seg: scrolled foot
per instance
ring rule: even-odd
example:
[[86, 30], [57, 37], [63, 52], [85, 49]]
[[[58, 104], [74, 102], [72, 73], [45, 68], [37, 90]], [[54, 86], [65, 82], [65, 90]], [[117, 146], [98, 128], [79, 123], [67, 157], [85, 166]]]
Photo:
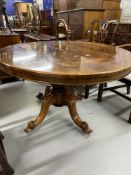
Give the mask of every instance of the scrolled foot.
[[37, 99], [41, 101], [41, 99], [42, 101], [44, 97], [43, 93], [39, 92], [37, 96], [36, 97]]
[[93, 130], [89, 128], [88, 124], [84, 121], [83, 120], [81, 128], [83, 132], [87, 133], [85, 134], [90, 134]]
[[27, 126], [24, 130], [27, 134], [28, 133], [32, 131], [35, 127], [35, 125], [34, 121], [30, 121]]

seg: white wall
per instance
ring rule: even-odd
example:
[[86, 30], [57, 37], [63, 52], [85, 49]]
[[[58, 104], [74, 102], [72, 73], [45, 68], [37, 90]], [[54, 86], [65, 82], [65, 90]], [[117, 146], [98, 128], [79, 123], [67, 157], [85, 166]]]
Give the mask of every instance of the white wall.
[[42, 8], [43, 10], [43, 0], [36, 0], [41, 10]]
[[121, 21], [130, 21], [131, 23], [131, 0], [122, 0], [121, 5], [122, 10], [122, 14]]

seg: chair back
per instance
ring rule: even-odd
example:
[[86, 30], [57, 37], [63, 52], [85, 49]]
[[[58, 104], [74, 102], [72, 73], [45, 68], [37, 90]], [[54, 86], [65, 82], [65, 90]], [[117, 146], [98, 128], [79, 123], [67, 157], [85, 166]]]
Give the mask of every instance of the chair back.
[[72, 36], [73, 33], [70, 29], [65, 20], [63, 19], [58, 19], [56, 22], [56, 37], [58, 40], [61, 39], [70, 39], [73, 35]]
[[[119, 21], [117, 20], [108, 21], [104, 20], [91, 20], [90, 23], [90, 29], [89, 33], [90, 33], [89, 37], [89, 41], [91, 42], [94, 41], [100, 43], [110, 44], [114, 44], [114, 40], [117, 30], [117, 29], [119, 25]], [[109, 30], [112, 25], [114, 25], [113, 31], [110, 34]], [[97, 31], [95, 30], [96, 26], [97, 24], [99, 27], [99, 29]]]

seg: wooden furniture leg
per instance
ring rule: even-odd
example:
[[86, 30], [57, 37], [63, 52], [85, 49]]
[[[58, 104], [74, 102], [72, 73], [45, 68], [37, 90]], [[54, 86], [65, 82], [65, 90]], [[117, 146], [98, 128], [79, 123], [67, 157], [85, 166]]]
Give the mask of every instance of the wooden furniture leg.
[[131, 111], [130, 113], [128, 123], [130, 123], [131, 125]]
[[2, 143], [3, 136], [1, 132], [0, 133], [0, 164], [3, 170], [2, 171], [3, 175], [13, 175], [14, 173], [13, 169], [12, 168], [9, 164], [7, 160], [4, 148], [3, 141]]
[[97, 101], [101, 102], [102, 101], [102, 97], [104, 85], [103, 83], [99, 85], [98, 94], [98, 96]]
[[88, 85], [86, 85], [85, 88], [85, 99], [88, 99], [89, 95], [89, 89], [90, 89]]
[[55, 101], [55, 95], [50, 92], [48, 93], [47, 94], [48, 90], [47, 91], [48, 87], [47, 87], [45, 92], [45, 96], [44, 94], [42, 102], [41, 110], [38, 116], [34, 121], [30, 121], [27, 126], [24, 130], [24, 131], [28, 133], [29, 132], [31, 131], [44, 120], [48, 112], [48, 110], [51, 104], [53, 104]]
[[[102, 101], [102, 97], [103, 91], [108, 90], [110, 90], [115, 93], [128, 100], [129, 101], [131, 101], [131, 98], [115, 90], [116, 87], [116, 89], [122, 87], [122, 86], [123, 85], [112, 87], [107, 88], [106, 86], [104, 89], [104, 84], [100, 84], [99, 87], [97, 100], [100, 102]], [[130, 94], [130, 85], [125, 86], [125, 84], [123, 87], [127, 87], [127, 94]], [[131, 114], [130, 112], [128, 123], [130, 123], [131, 125]]]
[[127, 85], [127, 94], [130, 94], [130, 85]]
[[89, 127], [87, 123], [86, 122], [81, 120], [77, 112], [75, 99], [76, 99], [74, 94], [73, 94], [68, 91], [68, 93], [66, 95], [65, 99], [64, 99], [67, 106], [68, 106], [69, 112], [73, 121], [74, 121], [76, 125], [82, 129], [82, 131], [88, 134], [90, 134], [92, 131]]
[[27, 126], [27, 128], [25, 128], [25, 132], [29, 132], [31, 131], [42, 122], [45, 118], [47, 114], [48, 110], [51, 104], [57, 107], [68, 106], [68, 107], [71, 117], [75, 123], [81, 130], [87, 134], [91, 133], [92, 131], [89, 127], [87, 123], [84, 121], [82, 121], [77, 113], [76, 106], [76, 97], [74, 93], [73, 87], [69, 86], [53, 85], [52, 86], [48, 86], [46, 89], [45, 94], [42, 98], [42, 104], [40, 113], [37, 118], [33, 121], [30, 121]]

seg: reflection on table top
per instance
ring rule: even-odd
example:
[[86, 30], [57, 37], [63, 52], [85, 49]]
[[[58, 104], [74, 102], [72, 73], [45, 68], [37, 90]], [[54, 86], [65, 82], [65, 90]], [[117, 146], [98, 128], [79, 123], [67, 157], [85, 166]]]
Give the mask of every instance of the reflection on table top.
[[28, 32], [28, 30], [23, 28], [19, 28], [15, 29], [15, 28], [11, 30], [14, 32]]
[[62, 84], [79, 84], [104, 82], [121, 78], [127, 74], [131, 71], [131, 53], [126, 50], [112, 46], [101, 44], [84, 42], [82, 41], [52, 41], [48, 42], [37, 42], [20, 44], [6, 47], [0, 50], [0, 61], [1, 59], [0, 68], [6, 71], [11, 74], [19, 76], [23, 78], [38, 81], [42, 81], [51, 83]]
[[45, 41], [56, 40], [56, 37], [54, 36], [43, 34], [25, 34], [24, 37], [27, 38], [32, 39], [36, 41]]

